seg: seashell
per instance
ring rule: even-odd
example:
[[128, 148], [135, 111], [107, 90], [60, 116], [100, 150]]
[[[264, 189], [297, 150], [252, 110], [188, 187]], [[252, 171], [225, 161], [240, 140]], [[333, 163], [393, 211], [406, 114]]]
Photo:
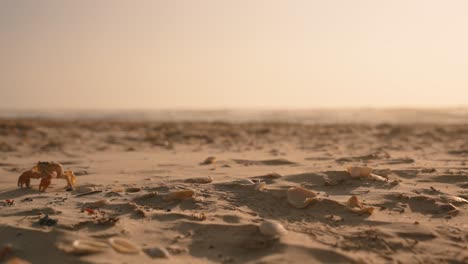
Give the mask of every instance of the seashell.
[[118, 252], [124, 254], [135, 254], [139, 253], [140, 249], [139, 246], [128, 240], [123, 238], [114, 237], [109, 239], [109, 242], [113, 249]]
[[352, 208], [362, 208], [365, 206], [361, 203], [363, 202], [360, 202], [356, 196], [353, 196], [349, 198], [347, 202], [347, 205]]
[[347, 202], [347, 204], [349, 207], [350, 211], [351, 211], [355, 213], [363, 213], [372, 214], [374, 210], [374, 208], [372, 207], [365, 207], [362, 202], [360, 202], [358, 198], [356, 196], [352, 196]]
[[211, 183], [213, 181], [212, 177], [208, 177], [190, 178], [185, 180], [186, 183], [197, 183], [202, 184]]
[[82, 206], [82, 208], [90, 208], [94, 209], [99, 208], [104, 206], [109, 203], [108, 202], [106, 199], [101, 199], [103, 200], [100, 200], [93, 202], [84, 203]]
[[75, 240], [72, 245], [73, 251], [74, 253], [83, 254], [89, 254], [102, 252], [108, 249], [108, 245], [105, 243], [89, 240]]
[[164, 201], [182, 200], [190, 198], [194, 195], [194, 191], [190, 190], [183, 190], [179, 191], [176, 191], [169, 193], [164, 197]]
[[372, 168], [364, 166], [363, 167], [353, 166], [352, 166], [347, 168], [347, 172], [349, 173], [352, 178], [370, 178], [376, 180], [383, 181], [387, 181], [388, 179], [379, 175], [372, 173]]
[[310, 204], [318, 200], [319, 199], [315, 198], [317, 195], [316, 193], [304, 188], [298, 187], [293, 187], [287, 190], [287, 198], [289, 203], [293, 206], [297, 208], [304, 208], [308, 206]]
[[244, 179], [242, 180], [236, 180], [231, 182], [231, 184], [236, 185], [253, 185], [256, 183], [253, 181], [248, 179]]
[[261, 191], [265, 189], [267, 185], [265, 182], [260, 182], [254, 185], [254, 189], [258, 191]]
[[347, 168], [348, 173], [349, 173], [352, 178], [365, 178], [370, 177], [370, 175], [372, 172], [372, 168], [368, 167], [362, 167], [352, 166]]
[[278, 222], [269, 220], [265, 220], [264, 222], [260, 224], [259, 228], [260, 232], [264, 235], [271, 236], [279, 236], [287, 234], [287, 230], [283, 227], [283, 225]]
[[440, 199], [445, 202], [452, 203], [468, 203], [468, 200], [465, 199], [457, 196], [447, 195], [439, 195]]
[[153, 247], [155, 248], [150, 248], [144, 249], [144, 251], [149, 257], [154, 258], [170, 258], [170, 254], [165, 248], [161, 247]]

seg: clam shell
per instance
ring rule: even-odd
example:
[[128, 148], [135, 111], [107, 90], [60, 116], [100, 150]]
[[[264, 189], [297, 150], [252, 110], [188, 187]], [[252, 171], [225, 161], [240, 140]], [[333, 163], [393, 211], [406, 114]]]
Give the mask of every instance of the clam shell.
[[231, 182], [230, 184], [235, 185], [254, 185], [255, 183], [254, 181], [247, 179], [243, 179], [241, 180], [236, 180]]
[[113, 249], [118, 252], [124, 254], [136, 254], [140, 252], [140, 250], [139, 246], [128, 240], [123, 238], [114, 237], [109, 239], [109, 242]]
[[307, 189], [299, 187], [293, 187], [287, 190], [287, 198], [289, 203], [293, 206], [297, 208], [304, 208], [308, 206], [310, 204], [318, 200], [315, 198], [317, 195], [316, 193]]
[[278, 222], [273, 221], [269, 220], [267, 220], [260, 224], [259, 228], [260, 232], [264, 235], [271, 236], [279, 236], [287, 234], [287, 230], [283, 227], [283, 225]]
[[185, 180], [186, 183], [196, 183], [203, 184], [210, 183], [214, 180], [212, 178], [208, 176], [208, 177], [191, 178]]
[[181, 200], [187, 199], [193, 197], [194, 193], [194, 191], [190, 190], [183, 190], [179, 191], [176, 191], [169, 193], [163, 198], [165, 202], [166, 201]]
[[363, 166], [364, 167], [352, 166], [347, 168], [348, 173], [349, 173], [352, 178], [358, 178], [363, 177], [365, 178], [370, 177], [370, 176], [372, 172], [372, 168]]
[[81, 254], [89, 254], [102, 252], [108, 249], [108, 245], [105, 243], [89, 240], [75, 240], [72, 245], [73, 251], [73, 252]]

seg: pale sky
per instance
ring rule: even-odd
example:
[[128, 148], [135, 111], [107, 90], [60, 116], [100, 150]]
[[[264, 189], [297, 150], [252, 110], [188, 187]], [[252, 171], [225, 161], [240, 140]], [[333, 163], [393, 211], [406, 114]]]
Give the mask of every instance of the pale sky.
[[413, 107], [468, 106], [468, 0], [410, 0], [282, 0], [198, 0], [137, 1], [103, 0], [0, 0], [0, 108], [29, 109], [74, 109], [97, 108], [113, 109], [232, 108], [307, 108], [330, 107]]

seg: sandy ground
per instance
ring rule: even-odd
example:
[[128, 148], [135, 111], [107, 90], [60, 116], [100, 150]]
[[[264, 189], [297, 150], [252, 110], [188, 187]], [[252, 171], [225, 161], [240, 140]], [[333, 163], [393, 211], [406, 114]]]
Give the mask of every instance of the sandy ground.
[[[232, 124], [217, 122], [180, 123], [88, 121], [1, 120], [0, 128], [0, 247], [11, 245], [11, 252], [0, 251], [0, 262], [12, 262], [12, 256], [35, 263], [268, 263], [468, 263], [468, 205], [463, 198], [468, 199], [468, 125], [388, 125], [308, 125], [277, 123], [246, 123]], [[16, 186], [20, 173], [34, 166], [37, 161], [56, 161], [77, 174], [77, 184], [74, 191], [66, 191], [66, 181], [56, 178], [46, 192], [38, 192], [39, 180], [33, 179], [31, 189], [21, 189]], [[81, 239], [105, 242], [114, 237], [126, 238], [141, 249], [137, 254], [122, 254], [110, 247], [98, 254], [76, 254], [71, 246], [74, 240]], [[318, 193], [319, 200], [301, 210], [288, 204], [286, 192], [290, 187], [302, 187]], [[367, 165], [375, 169], [375, 173], [387, 177], [388, 181], [352, 178], [345, 170], [350, 165]], [[276, 220], [288, 230], [286, 234], [271, 236], [262, 234], [258, 227], [266, 220]], [[376, 208], [372, 214], [351, 212], [345, 203], [353, 194], [368, 207]], [[177, 190], [194, 190], [194, 196], [183, 200], [166, 201], [166, 194]], [[46, 215], [59, 221], [53, 226], [40, 225], [38, 220]], [[185, 180], [196, 177], [212, 177], [212, 183], [190, 183]], [[90, 211], [82, 210], [93, 207], [88, 203], [105, 200], [105, 204]], [[209, 155], [217, 158], [213, 164], [200, 165]], [[254, 188], [259, 181], [267, 183], [264, 190]], [[168, 254], [168, 258], [160, 257], [162, 251]], [[102, 191], [86, 195], [89, 191]]]

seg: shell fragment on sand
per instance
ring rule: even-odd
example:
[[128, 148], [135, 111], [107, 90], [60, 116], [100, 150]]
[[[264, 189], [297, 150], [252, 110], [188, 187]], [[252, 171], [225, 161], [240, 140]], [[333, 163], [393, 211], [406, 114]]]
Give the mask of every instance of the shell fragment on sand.
[[260, 224], [259, 228], [260, 232], [264, 235], [271, 236], [279, 236], [287, 234], [287, 230], [283, 227], [283, 225], [278, 222], [269, 220], [265, 220], [264, 222]]
[[72, 245], [73, 251], [74, 253], [81, 254], [90, 254], [102, 252], [108, 249], [109, 248], [107, 244], [102, 242], [95, 241], [89, 240], [75, 240]]
[[140, 250], [139, 246], [128, 240], [123, 238], [114, 237], [109, 239], [109, 242], [113, 249], [118, 252], [124, 254], [136, 254], [140, 252]]
[[316, 193], [307, 189], [299, 187], [292, 187], [288, 189], [287, 194], [288, 203], [297, 208], [304, 208], [318, 200], [316, 197], [317, 195]]
[[382, 181], [387, 181], [388, 179], [379, 175], [372, 173], [372, 168], [364, 166], [360, 167], [358, 166], [351, 166], [347, 168], [347, 172], [349, 173], [352, 178], [367, 178]]
[[178, 191], [174, 191], [169, 193], [164, 196], [164, 201], [184, 200], [190, 198], [194, 196], [194, 191], [190, 190], [182, 190]]
[[374, 210], [374, 208], [372, 207], [365, 207], [362, 202], [358, 201], [360, 200], [355, 196], [352, 196], [347, 202], [347, 204], [351, 212], [358, 213], [363, 213], [372, 214]]
[[440, 199], [445, 202], [452, 203], [460, 203], [458, 204], [464, 203], [468, 203], [468, 200], [465, 199], [461, 197], [450, 195], [439, 195]]

